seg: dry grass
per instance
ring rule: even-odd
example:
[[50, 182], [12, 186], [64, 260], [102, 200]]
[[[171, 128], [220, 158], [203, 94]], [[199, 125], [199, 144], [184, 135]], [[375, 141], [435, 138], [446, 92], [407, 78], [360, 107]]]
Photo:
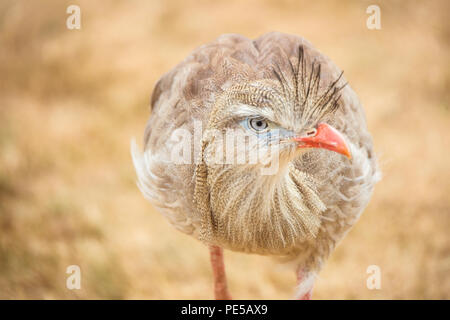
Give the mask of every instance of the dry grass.
[[[365, 27], [366, 7], [372, 2], [258, 1], [179, 1], [118, 1], [96, 4], [91, 1], [76, 1], [82, 8], [82, 30], [69, 31], [65, 26], [67, 1], [8, 1], [0, 3], [0, 298], [212, 298], [208, 252], [200, 243], [173, 230], [141, 196], [134, 182], [135, 176], [129, 154], [129, 141], [132, 136], [141, 137], [148, 114], [149, 95], [156, 80], [197, 46], [223, 33], [236, 32], [251, 37], [273, 30], [303, 35], [344, 69], [348, 80], [362, 100], [381, 160], [385, 178], [377, 187], [372, 201], [360, 221], [338, 248], [321, 274], [315, 290], [315, 298], [389, 298], [450, 298], [450, 247], [448, 231], [450, 226], [450, 125], [449, 94], [450, 85], [448, 1], [425, 1], [418, 4], [405, 1], [381, 1], [382, 31], [370, 31]], [[291, 298], [295, 277], [268, 258], [227, 252], [228, 271], [232, 293], [238, 298]], [[82, 289], [71, 291], [65, 288], [66, 266], [78, 264], [82, 271]], [[382, 290], [369, 291], [366, 287], [366, 268], [374, 263], [382, 269]]]

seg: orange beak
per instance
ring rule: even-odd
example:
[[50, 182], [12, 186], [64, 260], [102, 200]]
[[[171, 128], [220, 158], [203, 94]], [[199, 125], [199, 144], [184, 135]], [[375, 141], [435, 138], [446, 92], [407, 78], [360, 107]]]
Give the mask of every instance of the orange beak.
[[321, 148], [333, 151], [341, 154], [351, 159], [351, 155], [347, 144], [341, 133], [335, 129], [331, 126], [325, 123], [320, 123], [317, 128], [317, 131], [315, 135], [311, 136], [295, 137], [294, 140], [299, 143], [298, 146], [300, 148]]

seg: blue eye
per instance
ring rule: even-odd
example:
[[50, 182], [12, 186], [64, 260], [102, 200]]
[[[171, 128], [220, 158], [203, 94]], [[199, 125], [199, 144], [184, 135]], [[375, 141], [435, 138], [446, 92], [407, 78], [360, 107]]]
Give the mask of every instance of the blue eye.
[[269, 126], [268, 122], [264, 119], [259, 117], [255, 117], [253, 118], [247, 118], [247, 127], [253, 131], [257, 133], [263, 133], [269, 130]]

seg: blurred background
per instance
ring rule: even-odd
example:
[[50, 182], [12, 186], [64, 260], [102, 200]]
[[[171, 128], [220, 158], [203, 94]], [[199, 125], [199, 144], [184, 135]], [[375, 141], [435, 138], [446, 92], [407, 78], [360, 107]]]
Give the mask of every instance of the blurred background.
[[[200, 45], [210, 41], [223, 33], [238, 33], [253, 38], [270, 31], [279, 31], [304, 36], [345, 71], [345, 75], [364, 105], [384, 176], [376, 188], [371, 202], [358, 223], [341, 243], [319, 276], [313, 295], [314, 299], [450, 299], [450, 124], [449, 1], [260, 1], [108, 1], [22, 1], [0, 0], [0, 298], [51, 299], [89, 298], [208, 299], [213, 297], [208, 249], [195, 240], [176, 231], [144, 199], [136, 186], [129, 146], [132, 136], [141, 141], [145, 124], [149, 116], [150, 93], [157, 79]], [[233, 297], [247, 299], [290, 299], [294, 291], [295, 277], [289, 270], [266, 257], [226, 252], [227, 273]], [[366, 286], [368, 265], [379, 265], [382, 277], [382, 290], [369, 290]], [[381, 7], [381, 30], [368, 30], [366, 7], [375, 3]], [[66, 267], [79, 264], [81, 271], [81, 290], [67, 290]], [[68, 30], [66, 9], [71, 3], [81, 7], [81, 30]]]

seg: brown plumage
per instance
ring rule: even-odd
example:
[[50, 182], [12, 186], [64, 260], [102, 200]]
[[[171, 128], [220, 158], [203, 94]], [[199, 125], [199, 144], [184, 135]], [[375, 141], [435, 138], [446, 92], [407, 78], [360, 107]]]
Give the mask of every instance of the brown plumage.
[[[301, 37], [277, 33], [269, 33], [253, 40], [234, 34], [221, 36], [216, 40], [197, 49], [158, 81], [152, 95], [152, 111], [144, 136], [144, 154], [140, 153], [134, 144], [132, 152], [141, 191], [168, 219], [178, 229], [195, 237], [211, 247], [217, 298], [228, 298], [223, 265], [218, 262], [222, 257], [221, 248], [281, 257], [294, 262], [300, 283], [297, 295], [308, 299], [316, 274], [337, 243], [356, 221], [368, 202], [378, 175], [371, 137], [367, 130], [363, 109], [355, 93], [345, 81], [341, 71], [327, 58]], [[249, 160], [255, 154], [261, 155], [256, 163]], [[233, 132], [232, 140], [227, 140], [227, 132]], [[229, 148], [233, 148], [232, 158], [228, 159]], [[182, 149], [183, 161], [179, 161], [179, 156]], [[241, 162], [236, 160], [240, 155], [244, 158]], [[180, 140], [185, 143], [180, 150]]]

